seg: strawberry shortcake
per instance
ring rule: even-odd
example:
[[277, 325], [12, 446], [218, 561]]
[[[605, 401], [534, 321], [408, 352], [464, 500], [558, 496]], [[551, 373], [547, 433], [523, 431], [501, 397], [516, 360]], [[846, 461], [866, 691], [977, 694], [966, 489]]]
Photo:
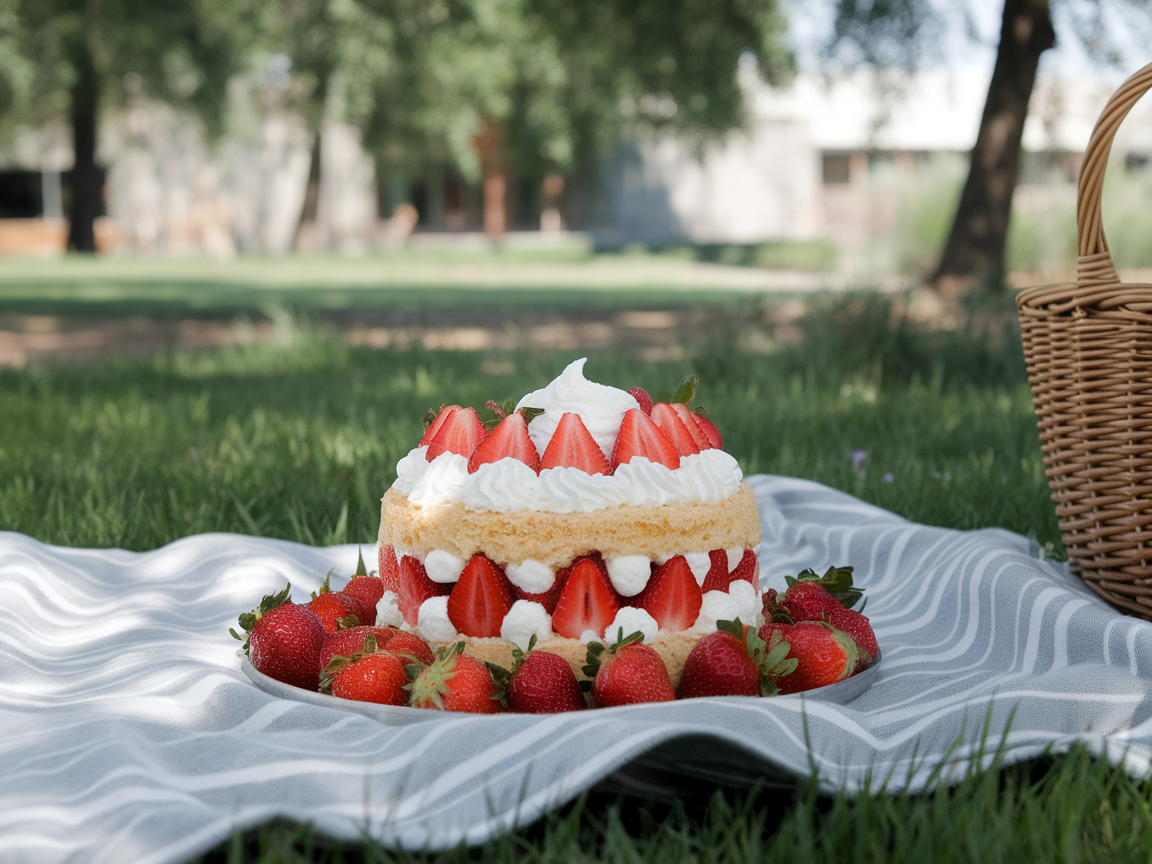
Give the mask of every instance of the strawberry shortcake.
[[696, 379], [686, 379], [669, 403], [654, 403], [639, 387], [624, 391], [585, 380], [580, 359], [547, 386], [503, 407], [488, 403], [496, 417], [486, 426], [472, 407], [446, 406], [433, 416], [421, 442], [397, 464], [397, 480], [382, 499], [379, 571], [387, 589], [379, 604], [379, 623], [411, 630], [432, 643], [466, 642], [466, 653], [508, 667], [513, 645], [525, 650], [534, 636], [538, 648], [562, 655], [579, 675], [589, 640], [611, 641], [638, 631], [664, 659], [674, 685], [692, 646], [722, 619], [756, 623], [760, 604], [756, 551], [762, 535], [755, 499], [735, 459], [723, 451], [721, 434], [702, 412], [690, 410]]

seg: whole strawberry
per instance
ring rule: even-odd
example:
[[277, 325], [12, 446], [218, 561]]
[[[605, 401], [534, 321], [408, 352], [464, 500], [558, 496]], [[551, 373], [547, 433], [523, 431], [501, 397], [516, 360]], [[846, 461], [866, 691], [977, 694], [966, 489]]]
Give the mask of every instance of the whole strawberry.
[[403, 663], [396, 656], [386, 652], [376, 653], [356, 653], [351, 658], [335, 657], [325, 671], [330, 675], [328, 686], [332, 695], [351, 700], [399, 706], [407, 706], [409, 695], [406, 687], [408, 680]]
[[462, 654], [464, 643], [458, 642], [445, 650], [441, 650], [436, 660], [422, 671], [407, 687], [411, 694], [410, 704], [415, 707], [451, 711], [488, 714], [499, 712], [501, 708], [499, 692], [487, 667], [473, 658]]
[[822, 585], [812, 582], [797, 582], [786, 590], [782, 603], [787, 607], [795, 622], [825, 620], [834, 610], [843, 608]]
[[570, 666], [562, 657], [548, 652], [534, 651], [535, 635], [530, 640], [528, 654], [514, 649], [514, 665], [507, 684], [507, 706], [512, 712], [537, 714], [554, 713], [586, 709], [587, 705], [584, 695]]
[[379, 649], [383, 649], [398, 631], [388, 628], [382, 628], [366, 626], [358, 626], [338, 631], [334, 633], [325, 633], [321, 651], [321, 668], [325, 668], [334, 656], [347, 656], [362, 651], [366, 637], [371, 636], [375, 639], [376, 644]]
[[766, 641], [754, 629], [743, 626], [738, 619], [734, 621], [717, 621], [718, 630], [702, 638], [693, 648], [686, 660], [679, 687], [678, 698], [737, 695], [756, 696], [772, 696], [778, 692], [777, 680], [793, 672], [797, 665], [796, 660], [787, 659], [790, 647], [779, 632], [770, 632]]
[[804, 621], [828, 621], [831, 614], [838, 609], [850, 609], [862, 598], [863, 590], [853, 586], [852, 567], [830, 567], [822, 577], [810, 569], [803, 570], [797, 577], [785, 577], [788, 587], [782, 597], [773, 589], [766, 591], [763, 598], [763, 614], [766, 621], [789, 623]]
[[377, 605], [386, 589], [383, 579], [368, 574], [362, 554], [359, 553], [357, 569], [343, 590], [343, 594], [360, 600], [364, 607], [364, 615], [361, 619], [361, 625], [375, 625], [377, 617]]
[[[264, 597], [256, 610], [240, 615], [239, 625], [247, 636], [243, 646], [254, 668], [274, 679], [290, 685], [310, 690], [316, 690], [321, 668], [319, 660], [325, 631], [319, 619], [308, 607], [295, 604], [288, 599], [291, 587], [289, 583], [282, 592]], [[229, 631], [237, 639], [243, 638], [234, 630]]]
[[[779, 679], [780, 694], [795, 693], [829, 685], [849, 677], [855, 671], [859, 657], [856, 645], [848, 635], [823, 622], [800, 622], [787, 628], [786, 638], [790, 645], [788, 658], [796, 660], [798, 665], [792, 673]], [[770, 630], [781, 625], [765, 625], [760, 631]]]
[[589, 643], [587, 651], [587, 664], [583, 669], [584, 674], [592, 679], [591, 691], [596, 707], [604, 707], [655, 702], [673, 701], [675, 696], [665, 664], [656, 651], [640, 642], [642, 634], [638, 632], [625, 637], [609, 648], [598, 642]]
[[429, 645], [422, 639], [414, 634], [402, 631], [396, 633], [387, 643], [386, 650], [398, 656], [407, 663], [413, 661], [425, 665], [431, 665], [436, 659]]
[[368, 623], [369, 616], [362, 602], [358, 599], [339, 592], [327, 592], [320, 594], [306, 605], [319, 617], [325, 632], [334, 633], [341, 629]]
[[853, 610], [839, 609], [832, 612], [827, 622], [835, 628], [845, 633], [852, 638], [859, 650], [859, 659], [853, 674], [860, 672], [872, 665], [879, 654], [879, 647], [874, 633], [867, 617]]

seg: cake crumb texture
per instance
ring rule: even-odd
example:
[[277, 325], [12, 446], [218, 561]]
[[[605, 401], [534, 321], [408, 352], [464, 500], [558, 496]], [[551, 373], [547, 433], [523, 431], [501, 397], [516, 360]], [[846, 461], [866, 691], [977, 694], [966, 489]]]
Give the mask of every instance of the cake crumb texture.
[[501, 565], [516, 564], [532, 559], [556, 568], [567, 566], [578, 556], [597, 550], [607, 557], [631, 555], [659, 556], [735, 548], [754, 548], [762, 538], [754, 492], [743, 483], [734, 494], [716, 504], [697, 502], [665, 505], [625, 506], [578, 513], [519, 511], [508, 513], [471, 511], [460, 505], [422, 507], [410, 504], [406, 495], [389, 488], [382, 501], [379, 543], [424, 555], [435, 549], [445, 550], [465, 560], [480, 551]]

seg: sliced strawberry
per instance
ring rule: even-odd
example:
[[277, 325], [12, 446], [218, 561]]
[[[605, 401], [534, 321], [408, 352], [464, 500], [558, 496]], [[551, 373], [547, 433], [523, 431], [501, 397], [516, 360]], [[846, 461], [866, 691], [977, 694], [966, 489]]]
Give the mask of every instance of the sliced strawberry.
[[571, 569], [553, 613], [552, 627], [558, 635], [578, 640], [584, 632], [590, 630], [596, 633], [598, 639], [614, 619], [621, 605], [620, 600], [612, 586], [605, 567], [592, 557], [585, 557], [577, 560]]
[[707, 417], [695, 412], [691, 412], [694, 420], [707, 437], [715, 449], [723, 449], [723, 439], [718, 429]]
[[657, 403], [653, 406], [651, 417], [653, 421], [675, 446], [680, 456], [692, 455], [700, 452], [700, 447], [685, 424], [672, 407], [666, 403]]
[[705, 593], [712, 590], [727, 591], [731, 579], [728, 567], [728, 559], [726, 551], [721, 549], [708, 552], [711, 565], [700, 590]]
[[430, 462], [445, 451], [470, 457], [487, 433], [473, 408], [458, 408], [441, 426], [429, 443], [426, 458]]
[[698, 422], [699, 415], [691, 411], [682, 403], [670, 403], [669, 407], [673, 410], [685, 426], [700, 450], [713, 449], [713, 444], [701, 427]]
[[400, 572], [395, 549], [391, 545], [383, 544], [379, 547], [378, 560], [378, 568], [380, 577], [384, 583], [385, 591], [392, 591], [398, 594], [400, 589]]
[[449, 594], [452, 587], [451, 584], [433, 582], [427, 575], [424, 565], [415, 557], [406, 555], [400, 560], [399, 567], [400, 575], [398, 597], [398, 606], [406, 622], [411, 626], [417, 625], [419, 607], [427, 598]]
[[611, 466], [613, 471], [620, 465], [631, 461], [633, 457], [641, 456], [672, 469], [679, 468], [680, 454], [676, 447], [650, 418], [638, 409], [631, 409], [624, 415], [612, 454]]
[[438, 415], [425, 432], [418, 446], [428, 446], [436, 435], [440, 428], [453, 413], [460, 410], [461, 406], [455, 405], [442, 407]]
[[520, 413], [513, 413], [506, 416], [494, 430], [487, 437], [483, 439], [472, 454], [468, 464], [468, 473], [475, 473], [480, 465], [495, 462], [501, 459], [510, 457], [525, 463], [535, 471], [539, 470], [540, 457], [529, 435], [526, 422]]
[[676, 555], [657, 568], [653, 573], [646, 587], [636, 599], [634, 604], [648, 612], [657, 622], [661, 629], [677, 631], [682, 631], [692, 627], [699, 615], [702, 602], [702, 591], [683, 555]]
[[740, 561], [730, 574], [729, 579], [729, 586], [733, 581], [742, 580], [748, 582], [759, 591], [759, 563], [753, 551], [746, 548]]
[[447, 610], [449, 618], [455, 628], [464, 635], [482, 638], [500, 636], [503, 619], [514, 603], [512, 586], [501, 569], [485, 555], [477, 553], [467, 562], [449, 597]]
[[650, 395], [643, 389], [639, 387], [631, 387], [626, 391], [636, 399], [639, 404], [640, 409], [646, 414], [650, 415], [653, 405], [653, 401]]
[[549, 468], [578, 468], [586, 474], [607, 474], [609, 469], [607, 459], [579, 414], [566, 413], [560, 420], [552, 437], [540, 458], [540, 471]]

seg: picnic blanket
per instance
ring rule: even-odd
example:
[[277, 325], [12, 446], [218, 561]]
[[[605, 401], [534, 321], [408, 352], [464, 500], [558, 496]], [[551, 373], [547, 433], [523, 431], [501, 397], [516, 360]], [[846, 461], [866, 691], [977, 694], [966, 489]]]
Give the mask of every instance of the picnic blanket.
[[1144, 776], [1152, 764], [1152, 625], [1112, 612], [1058, 565], [1035, 560], [1025, 538], [999, 529], [962, 532], [918, 525], [816, 483], [783, 477], [752, 476], [765, 535], [760, 555], [765, 586], [783, 588], [783, 575], [841, 564], [853, 565], [884, 655], [873, 686], [844, 706], [799, 697], [706, 699], [550, 716], [421, 714], [421, 722], [391, 725], [337, 705], [319, 706], [271, 696], [244, 676], [228, 627], [263, 595], [292, 582], [296, 599], [306, 599], [330, 567], [349, 575], [356, 564], [357, 546], [313, 548], [287, 542], [224, 534], [193, 536], [148, 553], [52, 547], [16, 533], [0, 533], [0, 856], [5, 862], [182, 862], [244, 828], [277, 817], [310, 822], [328, 835], [434, 849], [479, 842], [538, 817], [609, 777], [641, 776], [638, 766], [706, 776], [710, 765], [768, 778], [817, 772], [824, 787], [859, 791], [865, 784], [920, 788], [941, 764], [944, 781], [964, 772], [988, 722], [987, 760], [998, 745], [1008, 762], [1081, 743]]

